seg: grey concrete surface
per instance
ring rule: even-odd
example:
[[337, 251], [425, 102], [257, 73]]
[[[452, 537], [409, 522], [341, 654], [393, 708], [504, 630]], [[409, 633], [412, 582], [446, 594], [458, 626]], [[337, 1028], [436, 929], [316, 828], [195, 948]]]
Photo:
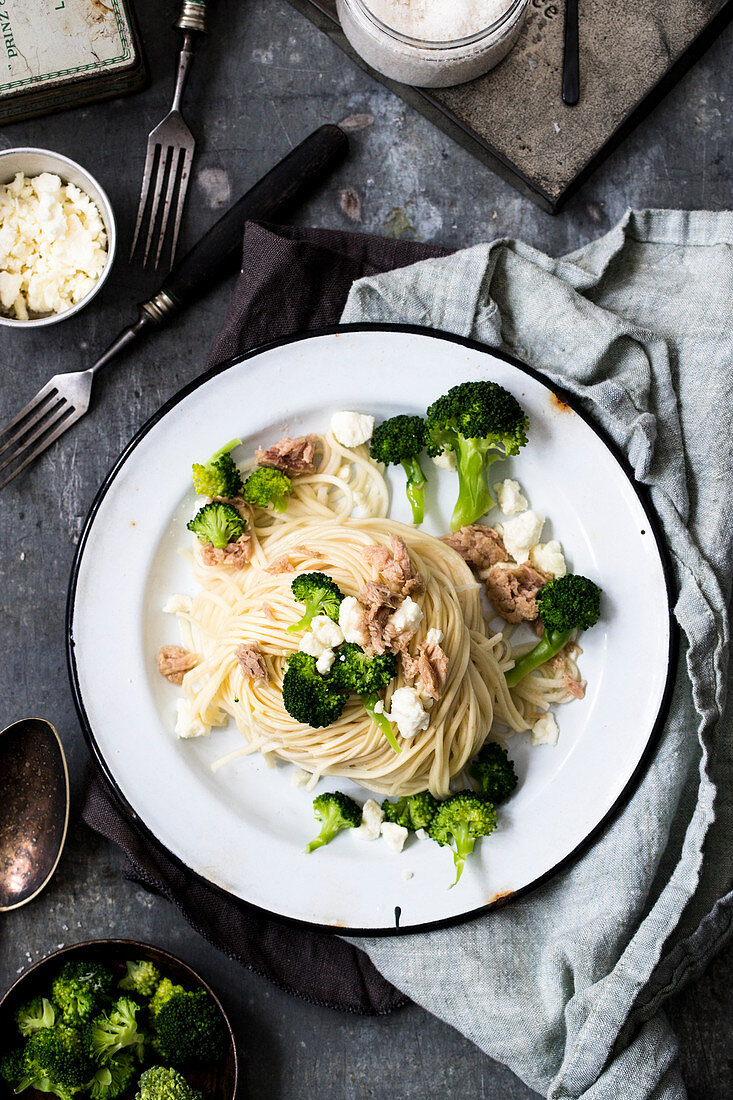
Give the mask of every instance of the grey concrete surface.
[[[301, 216], [305, 223], [406, 234], [456, 247], [496, 236], [518, 236], [555, 253], [567, 251], [608, 229], [629, 205], [723, 208], [731, 204], [732, 27], [556, 219], [548, 216], [503, 184], [360, 70], [283, 0], [219, 0], [212, 10], [212, 35], [196, 61], [184, 112], [200, 144], [182, 245], [194, 241], [228, 203], [317, 124], [357, 113], [372, 116], [373, 122], [354, 136], [352, 157]], [[244, 1058], [244, 1095], [260, 1098], [494, 1097], [523, 1100], [535, 1094], [447, 1027], [413, 1006], [385, 1019], [353, 1019], [294, 1000], [230, 961], [196, 936], [179, 913], [124, 879], [120, 854], [75, 820], [56, 878], [40, 900], [0, 919], [0, 989], [55, 946], [91, 936], [134, 936], [163, 945], [197, 966], [218, 990], [233, 1015]], [[169, 396], [198, 373], [227, 305], [229, 287], [222, 287], [103, 376], [91, 412], [21, 481], [0, 495], [0, 683], [3, 725], [27, 714], [46, 716], [58, 726], [67, 750], [76, 805], [87, 754], [68, 691], [64, 653], [64, 606], [69, 567], [84, 517], [103, 475], [136, 428]], [[0, 423], [54, 372], [81, 368], [134, 316], [134, 304], [148, 295], [156, 281], [125, 262], [144, 154], [144, 135], [168, 108], [174, 63], [173, 3], [139, 5], [143, 34], [154, 80], [144, 94], [0, 129], [0, 146], [39, 145], [65, 152], [89, 167], [107, 188], [118, 216], [123, 247], [109, 282], [89, 309], [53, 328], [34, 333], [0, 332]], [[731, 1027], [733, 952], [730, 947], [715, 960], [702, 980], [676, 998], [669, 1010], [680, 1038], [682, 1063], [692, 1100], [720, 1100], [733, 1094]], [[357, 195], [361, 221], [356, 223], [342, 209], [342, 191]], [[110, 660], [114, 652], [114, 623], [110, 623]]]

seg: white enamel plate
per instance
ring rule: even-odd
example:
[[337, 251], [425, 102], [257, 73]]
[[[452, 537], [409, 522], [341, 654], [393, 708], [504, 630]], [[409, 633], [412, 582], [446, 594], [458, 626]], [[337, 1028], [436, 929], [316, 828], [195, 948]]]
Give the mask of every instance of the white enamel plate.
[[[477, 346], [425, 331], [364, 326], [281, 342], [225, 367], [183, 390], [135, 437], [98, 494], [79, 547], [70, 589], [68, 635], [71, 676], [82, 724], [107, 778], [141, 823], [177, 858], [208, 882], [271, 913], [321, 926], [378, 933], [404, 931], [465, 918], [538, 885], [590, 841], [637, 780], [662, 718], [671, 677], [672, 634], [665, 568], [651, 513], [624, 467], [594, 427], [530, 370]], [[588, 684], [586, 699], [559, 708], [560, 739], [557, 746], [530, 747], [528, 734], [518, 734], [509, 745], [521, 780], [515, 795], [500, 812], [500, 828], [479, 844], [455, 890], [451, 851], [412, 837], [399, 855], [347, 832], [308, 857], [303, 846], [317, 831], [309, 793], [291, 786], [292, 765], [269, 768], [260, 757], [240, 758], [213, 774], [209, 765], [242, 743], [233, 725], [196, 740], [178, 740], [173, 731], [178, 690], [159, 677], [155, 658], [160, 645], [179, 641], [176, 618], [161, 611], [168, 593], [195, 591], [180, 549], [190, 544], [185, 525], [193, 507], [192, 465], [233, 437], [244, 439], [240, 459], [283, 435], [325, 430], [334, 411], [353, 408], [381, 418], [420, 411], [457, 382], [488, 377], [508, 388], [520, 400], [530, 419], [529, 443], [517, 459], [493, 466], [497, 478], [516, 477], [534, 509], [549, 518], [543, 539], [560, 538], [572, 569], [596, 580], [604, 590], [603, 619], [582, 637], [581, 671]], [[436, 535], [446, 532], [456, 493], [455, 475], [431, 465], [426, 528]], [[394, 471], [392, 517], [409, 522], [402, 470]], [[316, 790], [343, 789], [363, 801], [368, 793], [348, 782], [323, 781]]]

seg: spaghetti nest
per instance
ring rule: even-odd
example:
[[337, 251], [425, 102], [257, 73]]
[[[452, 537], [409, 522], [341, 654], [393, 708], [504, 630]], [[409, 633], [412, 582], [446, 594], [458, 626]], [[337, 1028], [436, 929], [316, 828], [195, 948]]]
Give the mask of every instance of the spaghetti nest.
[[[468, 566], [455, 551], [431, 535], [387, 518], [388, 491], [380, 470], [362, 448], [345, 451], [330, 434], [320, 441], [321, 457], [318, 472], [297, 479], [287, 512], [277, 515], [254, 508], [248, 528], [253, 542], [251, 563], [242, 570], [204, 564], [198, 543], [194, 552], [194, 577], [201, 587], [189, 612], [179, 616], [200, 663], [184, 677], [183, 690], [191, 712], [207, 730], [233, 718], [246, 743], [235, 755], [259, 751], [292, 762], [311, 773], [313, 785], [322, 774], [346, 777], [375, 792], [401, 796], [429, 789], [437, 798], [449, 795], [451, 778], [461, 772], [485, 741], [495, 722], [512, 732], [526, 728], [525, 707], [535, 710], [535, 703], [512, 698], [503, 673], [513, 664], [511, 646], [500, 634], [492, 635], [485, 624], [479, 585]], [[283, 709], [282, 684], [289, 656], [298, 649], [299, 636], [287, 631], [303, 614], [289, 587], [295, 574], [317, 570], [332, 576], [345, 596], [354, 596], [379, 575], [363, 550], [389, 542], [394, 535], [404, 541], [414, 570], [425, 578], [424, 592], [413, 597], [422, 609], [423, 619], [409, 647], [414, 655], [431, 628], [441, 631], [449, 664], [443, 693], [432, 705], [428, 727], [407, 740], [397, 734], [401, 750], [397, 755], [359, 701], [352, 699], [334, 724], [321, 730], [298, 723]], [[245, 676], [235, 654], [241, 645], [254, 645], [263, 654], [268, 674], [267, 682]], [[388, 711], [393, 691], [406, 685], [401, 670], [385, 692], [385, 707]], [[352, 518], [355, 510], [365, 513], [364, 518]]]

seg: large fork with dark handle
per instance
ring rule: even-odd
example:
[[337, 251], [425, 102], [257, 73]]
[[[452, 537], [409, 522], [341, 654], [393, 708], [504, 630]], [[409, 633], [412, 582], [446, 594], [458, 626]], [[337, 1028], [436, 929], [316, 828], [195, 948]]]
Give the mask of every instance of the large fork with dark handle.
[[224, 214], [177, 264], [154, 296], [140, 305], [138, 320], [124, 330], [96, 362], [86, 371], [55, 375], [19, 413], [0, 430], [0, 480], [0, 491], [88, 410], [94, 377], [109, 361], [148, 329], [160, 327], [212, 287], [214, 283], [235, 270], [239, 261], [244, 223], [249, 220], [272, 221], [283, 217], [307, 196], [316, 184], [320, 183], [346, 155], [349, 140], [338, 126], [328, 124], [319, 128], [294, 149]]
[[146, 267], [158, 219], [161, 196], [166, 187], [154, 262], [157, 269], [163, 247], [177, 184], [177, 198], [173, 229], [170, 262], [174, 261], [195, 146], [195, 140], [181, 114], [180, 105], [194, 51], [195, 42], [199, 35], [205, 33], [205, 0], [183, 0], [181, 13], [176, 26], [185, 32], [179, 59], [175, 90], [171, 110], [148, 136], [145, 165], [133, 240], [130, 252], [131, 261], [139, 238], [154, 172], [155, 178], [142, 266]]

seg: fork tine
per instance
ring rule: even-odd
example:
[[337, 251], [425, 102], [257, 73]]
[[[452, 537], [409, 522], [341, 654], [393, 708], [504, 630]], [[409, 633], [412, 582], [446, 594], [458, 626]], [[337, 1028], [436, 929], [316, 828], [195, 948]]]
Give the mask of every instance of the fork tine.
[[134, 233], [129, 259], [131, 260], [135, 250], [139, 235], [146, 205], [149, 188], [152, 176], [156, 147], [155, 143], [148, 141], [143, 177]]
[[34, 411], [40, 402], [56, 391], [55, 379], [51, 378], [38, 392], [12, 419], [0, 429], [0, 436], [4, 435], [12, 429], [18, 424], [27, 416]]
[[[40, 401], [36, 398], [34, 407], [36, 410], [33, 415], [28, 418], [23, 420], [23, 422], [0, 446], [0, 454], [23, 437], [39, 420], [49, 412], [54, 399], [58, 395], [54, 387], [54, 391], [48, 394]], [[16, 416], [15, 421], [17, 422], [20, 418]]]
[[143, 267], [147, 267], [147, 262], [157, 217], [159, 203], [171, 148], [169, 145], [161, 149], [160, 158], [158, 164], [154, 191], [150, 215], [149, 226], [145, 247], [143, 262]]
[[162, 249], [164, 244], [165, 236], [177, 178], [181, 151], [180, 147], [172, 147], [173, 156], [171, 160], [166, 192], [164, 201], [161, 225], [158, 240], [155, 258], [154, 267], [157, 270]]
[[175, 218], [171, 250], [171, 266], [175, 259], [176, 250], [189, 179], [191, 166], [193, 158], [193, 150], [190, 148], [185, 148], [184, 153], [184, 158], [179, 189], [178, 200]]
[[30, 446], [43, 436], [47, 431], [61, 420], [69, 413], [74, 413], [74, 407], [63, 398], [60, 403], [52, 407], [49, 411], [49, 417], [43, 419], [31, 434], [17, 447], [0, 463], [0, 472], [13, 462], [21, 458], [27, 451]]
[[[63, 419], [57, 425], [50, 435], [44, 437], [37, 447], [29, 454], [25, 458], [0, 484], [0, 491], [6, 486], [27, 466], [32, 462], [64, 432], [69, 427], [75, 422], [76, 416], [69, 419]], [[74, 411], [72, 407], [68, 405], [68, 409], [72, 412]]]

